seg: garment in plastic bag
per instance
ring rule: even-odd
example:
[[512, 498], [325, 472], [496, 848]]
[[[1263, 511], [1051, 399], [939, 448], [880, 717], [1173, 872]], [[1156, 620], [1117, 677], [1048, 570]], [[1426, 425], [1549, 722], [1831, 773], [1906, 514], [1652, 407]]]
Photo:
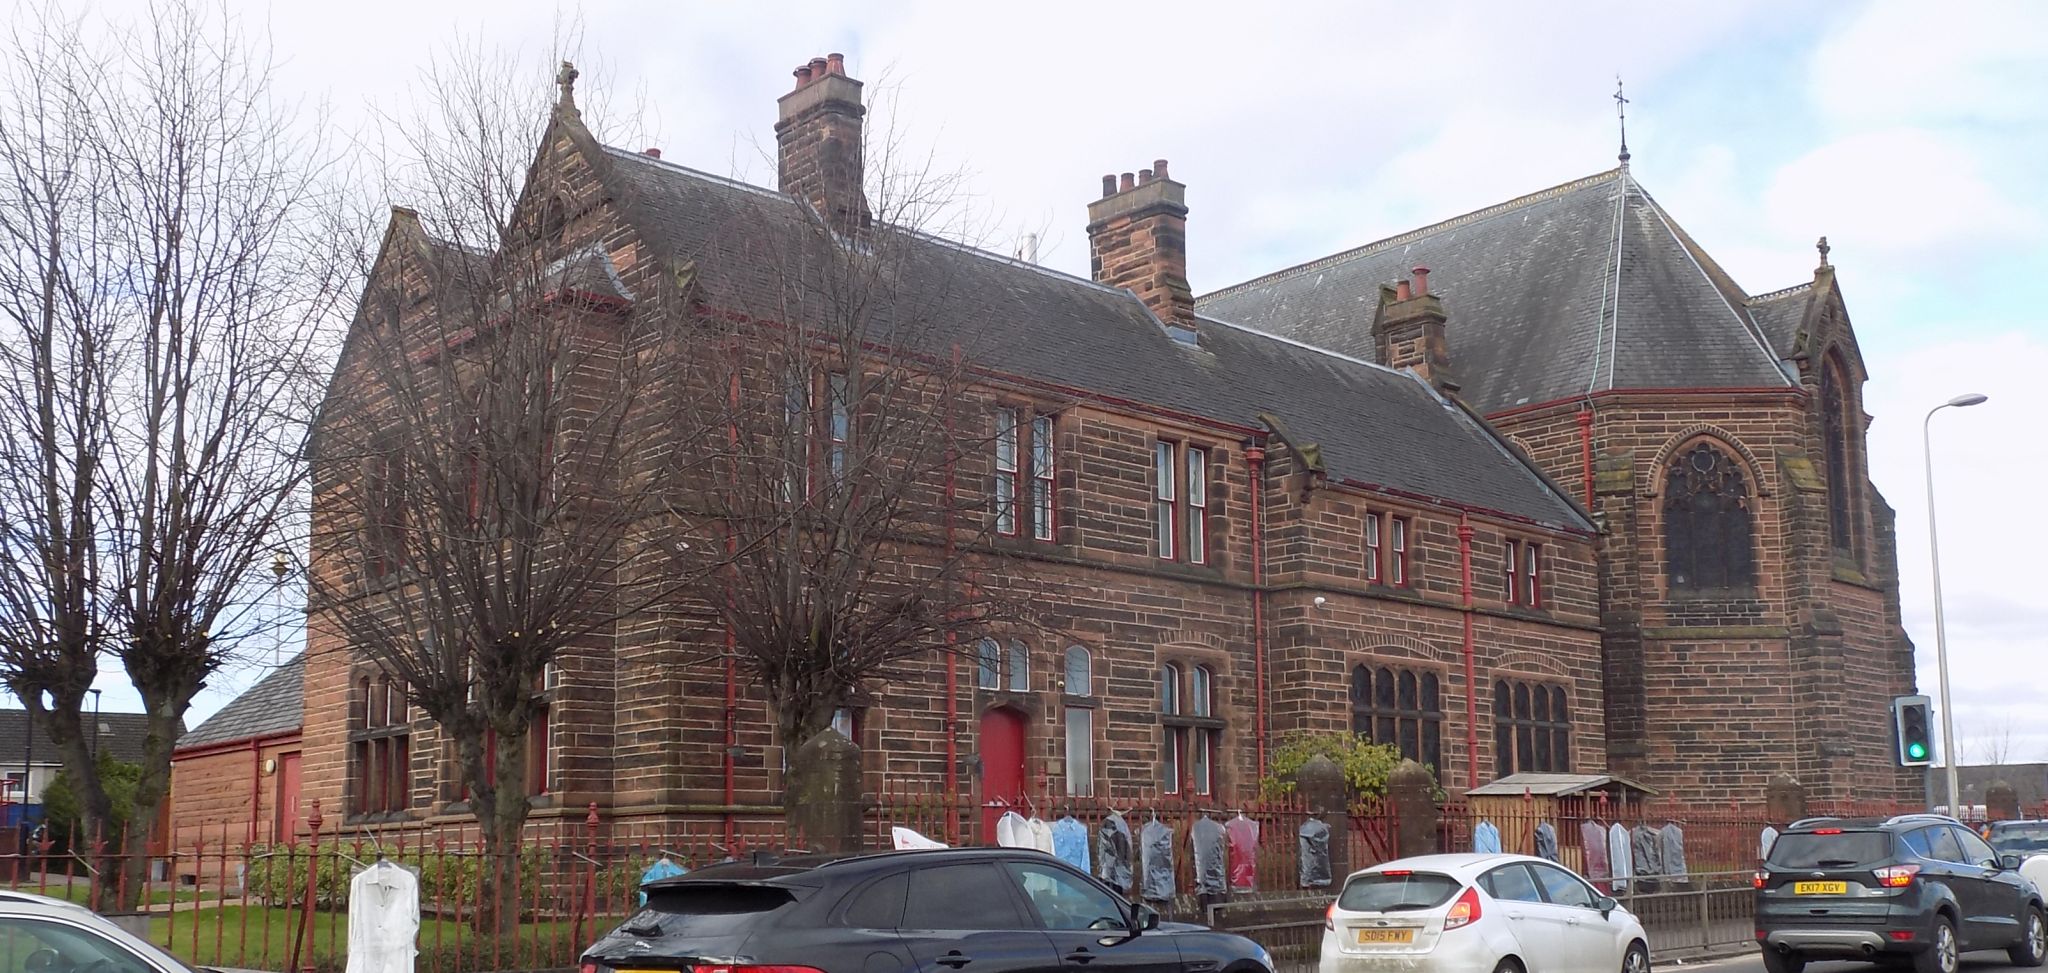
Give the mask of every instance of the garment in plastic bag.
[[1663, 873], [1675, 883], [1689, 883], [1689, 872], [1684, 849], [1684, 837], [1682, 828], [1675, 822], [1667, 822], [1661, 830], [1660, 835], [1663, 857]]
[[1332, 868], [1330, 846], [1330, 826], [1319, 818], [1310, 817], [1298, 831], [1299, 857], [1299, 882], [1302, 887], [1323, 888], [1330, 886]]
[[1258, 822], [1240, 814], [1225, 825], [1226, 836], [1229, 844], [1229, 884], [1232, 889], [1238, 891], [1253, 891], [1256, 887], [1256, 850], [1259, 840], [1260, 826]]
[[1596, 884], [1606, 883], [1612, 878], [1609, 866], [1606, 828], [1591, 820], [1581, 823], [1581, 838], [1585, 867], [1584, 876]]
[[1098, 876], [1120, 894], [1128, 895], [1133, 885], [1133, 837], [1127, 822], [1120, 813], [1111, 813], [1097, 828], [1097, 852]]
[[1090, 871], [1090, 859], [1086, 826], [1070, 815], [1061, 818], [1051, 826], [1051, 832], [1054, 855], [1074, 867], [1084, 872]]
[[1028, 821], [1021, 815], [1014, 811], [1006, 811], [998, 820], [996, 827], [996, 842], [1000, 847], [1030, 849], [1035, 847]]
[[[680, 876], [686, 874], [688, 870], [674, 863], [665, 856], [661, 856], [643, 872], [639, 882], [642, 886], [661, 879]], [[645, 906], [648, 900], [645, 891], [638, 893], [639, 904]]]
[[1535, 830], [1535, 854], [1548, 861], [1555, 862], [1559, 861], [1557, 832], [1551, 823], [1545, 821], [1539, 823]]
[[1502, 849], [1499, 829], [1488, 820], [1483, 820], [1473, 829], [1473, 852], [1481, 854], [1491, 853], [1498, 854]]
[[421, 918], [417, 878], [409, 869], [381, 860], [356, 874], [351, 880], [348, 907], [349, 928], [346, 973], [413, 973]]
[[1629, 888], [1632, 875], [1632, 855], [1630, 834], [1624, 826], [1617, 822], [1609, 827], [1607, 846], [1609, 863], [1613, 877], [1613, 891], [1618, 894], [1625, 893]]
[[1195, 872], [1195, 893], [1202, 895], [1221, 895], [1227, 891], [1227, 849], [1225, 828], [1222, 824], [1205, 815], [1193, 824], [1191, 839]]
[[1145, 823], [1141, 831], [1141, 895], [1145, 900], [1158, 901], [1172, 900], [1176, 891], [1173, 858], [1174, 833], [1171, 827], [1155, 818]]

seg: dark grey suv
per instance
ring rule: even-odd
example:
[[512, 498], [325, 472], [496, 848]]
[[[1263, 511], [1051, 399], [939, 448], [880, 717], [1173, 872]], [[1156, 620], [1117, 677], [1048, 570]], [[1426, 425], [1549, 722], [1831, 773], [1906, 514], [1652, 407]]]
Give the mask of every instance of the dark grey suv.
[[2048, 925], [2041, 891], [2019, 873], [2017, 857], [2001, 857], [1975, 833], [1951, 818], [1918, 813], [1886, 819], [1810, 819], [1794, 823], [1779, 836], [1756, 880], [1756, 933], [1769, 973], [1798, 973], [1809, 959], [1867, 958], [1908, 960], [1918, 973], [1955, 973], [1959, 952], [2003, 948], [2015, 966], [2038, 967], [2048, 955]]

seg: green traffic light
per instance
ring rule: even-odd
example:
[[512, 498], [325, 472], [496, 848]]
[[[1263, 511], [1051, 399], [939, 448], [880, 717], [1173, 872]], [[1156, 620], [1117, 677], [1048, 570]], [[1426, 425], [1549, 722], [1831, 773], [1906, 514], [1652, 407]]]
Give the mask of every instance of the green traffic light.
[[1907, 749], [1908, 755], [1913, 759], [1917, 760], [1925, 758], [1928, 752], [1925, 745], [1917, 742], [1909, 744]]

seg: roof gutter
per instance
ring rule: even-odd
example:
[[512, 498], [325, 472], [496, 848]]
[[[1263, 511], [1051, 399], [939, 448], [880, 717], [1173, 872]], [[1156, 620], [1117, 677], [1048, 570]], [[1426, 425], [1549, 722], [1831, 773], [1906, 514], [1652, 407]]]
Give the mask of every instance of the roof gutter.
[[285, 730], [174, 749], [172, 753], [172, 761], [185, 760], [238, 751], [254, 746], [271, 745], [302, 737], [303, 726]]

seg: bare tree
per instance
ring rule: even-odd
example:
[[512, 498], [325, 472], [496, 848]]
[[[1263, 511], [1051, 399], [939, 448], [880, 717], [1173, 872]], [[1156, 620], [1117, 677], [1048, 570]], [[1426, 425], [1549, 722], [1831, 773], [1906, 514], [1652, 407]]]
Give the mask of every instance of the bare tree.
[[[842, 707], [863, 705], [885, 682], [926, 678], [947, 652], [970, 655], [985, 636], [1039, 625], [1033, 606], [1043, 595], [1031, 558], [1019, 556], [1034, 531], [1051, 538], [1051, 482], [1032, 475], [1048, 465], [1053, 445], [1031, 409], [997, 404], [984, 360], [1008, 339], [998, 323], [976, 313], [972, 266], [987, 259], [956, 241], [979, 233], [957, 174], [939, 171], [886, 127], [867, 138], [865, 191], [850, 225], [819, 217], [803, 202], [780, 202], [765, 219], [737, 221], [710, 249], [751, 269], [751, 286], [706, 287], [693, 306], [688, 411], [722, 428], [715, 461], [672, 498], [683, 535], [693, 538], [690, 600], [705, 614], [697, 643], [722, 648], [697, 662], [723, 661], [768, 696], [786, 754], [829, 727]], [[803, 800], [805, 767], [792, 760], [785, 804]]]
[[[397, 211], [375, 257], [316, 439], [313, 614], [343, 635], [362, 661], [396, 686], [454, 750], [461, 785], [495, 866], [486, 878], [494, 892], [478, 922], [507, 929], [519, 914], [510, 877], [540, 766], [527, 752], [550, 666], [567, 650], [608, 651], [600, 635], [616, 622], [673, 597], [682, 581], [668, 552], [675, 540], [661, 519], [667, 487], [698, 454], [673, 389], [681, 339], [661, 278], [627, 290], [607, 250], [600, 203], [578, 188], [574, 146], [585, 130], [571, 95], [575, 69], [563, 64], [557, 104], [524, 95], [538, 87], [520, 60], [457, 47], [430, 68], [423, 109], [393, 126], [400, 141], [386, 161], [396, 192], [419, 206]], [[367, 794], [350, 795], [361, 811]]]
[[[24, 464], [40, 475], [11, 477], [12, 499], [42, 511], [35, 532], [9, 561], [43, 567], [13, 572], [6, 678], [50, 733], [84, 794], [88, 815], [104, 821], [105, 799], [77, 729], [79, 704], [103, 650], [117, 656], [142, 699], [146, 719], [135, 818], [102, 868], [126, 908], [139, 897], [150, 823], [168, 793], [171, 752], [192, 699], [245, 641], [281, 623], [260, 609], [271, 557], [295, 532], [305, 466], [298, 460], [311, 400], [313, 347], [339, 293], [315, 229], [324, 202], [316, 145], [273, 97], [266, 53], [245, 40], [231, 19], [178, 0], [164, 0], [137, 23], [110, 23], [87, 44], [78, 29], [47, 10], [12, 77], [16, 123], [5, 136], [14, 276], [41, 284], [14, 294], [8, 317], [35, 349], [11, 374], [6, 399], [37, 406], [13, 410], [10, 435], [29, 445]], [[56, 135], [24, 122], [61, 119]], [[57, 635], [37, 642], [38, 627]]]
[[1964, 747], [1970, 759], [1980, 765], [1994, 767], [2003, 767], [2016, 758], [2015, 723], [2008, 714], [1974, 721], [1964, 738]]

